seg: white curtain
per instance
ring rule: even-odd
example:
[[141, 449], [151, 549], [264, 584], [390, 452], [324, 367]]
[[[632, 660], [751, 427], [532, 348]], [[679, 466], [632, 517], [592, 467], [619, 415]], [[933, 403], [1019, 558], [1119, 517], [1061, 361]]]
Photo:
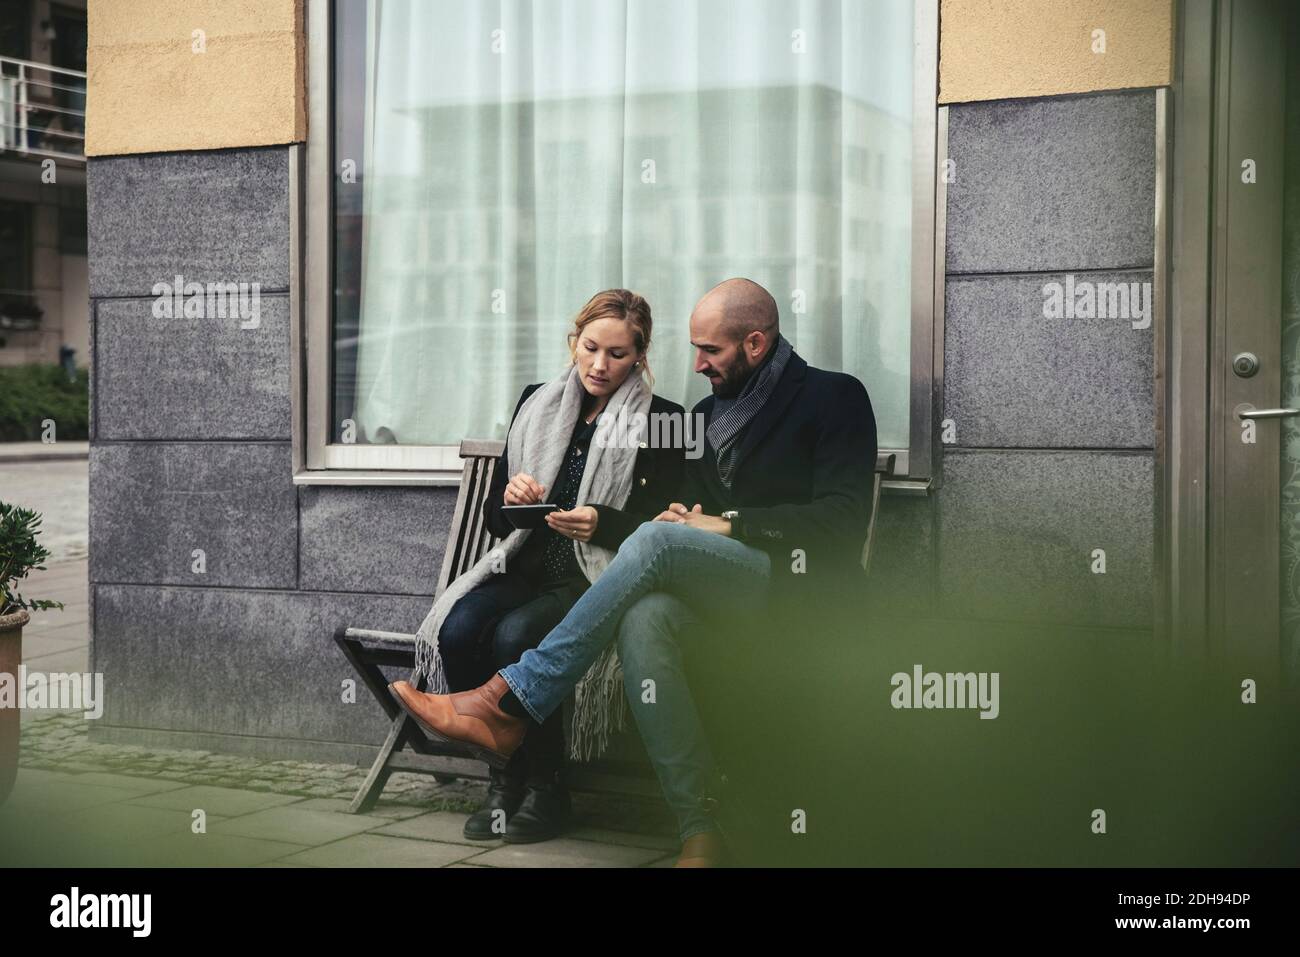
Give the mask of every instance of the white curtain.
[[624, 286], [645, 295], [656, 319], [650, 356], [656, 392], [689, 405], [707, 392], [707, 381], [693, 373], [687, 322], [693, 303], [717, 281], [740, 274], [766, 285], [780, 304], [782, 331], [809, 363], [856, 374], [872, 393], [883, 446], [907, 447], [910, 350], [910, 251], [912, 8], [910, 0], [372, 0], [368, 29], [361, 294], [355, 419], [360, 441], [455, 445], [462, 437], [502, 437], [522, 386], [555, 376], [569, 360], [565, 337], [579, 308], [596, 290]]

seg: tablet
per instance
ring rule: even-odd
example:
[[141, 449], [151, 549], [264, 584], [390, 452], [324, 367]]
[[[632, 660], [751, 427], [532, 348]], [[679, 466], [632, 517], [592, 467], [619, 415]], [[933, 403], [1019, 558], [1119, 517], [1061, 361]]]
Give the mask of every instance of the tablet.
[[535, 504], [531, 505], [502, 505], [502, 513], [513, 526], [518, 529], [534, 529], [545, 525], [544, 516], [550, 512], [558, 510], [558, 506], [554, 504]]

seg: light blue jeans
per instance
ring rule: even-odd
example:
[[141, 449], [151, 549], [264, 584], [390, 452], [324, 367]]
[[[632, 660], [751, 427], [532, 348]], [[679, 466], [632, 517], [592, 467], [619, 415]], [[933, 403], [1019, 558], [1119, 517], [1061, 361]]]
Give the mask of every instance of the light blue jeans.
[[[525, 709], [539, 724], [555, 711], [605, 647], [618, 639], [627, 694], [647, 751], [659, 777], [666, 801], [678, 816], [681, 838], [715, 827], [699, 803], [713, 772], [713, 761], [687, 686], [674, 636], [693, 614], [703, 619], [736, 623], [759, 613], [766, 602], [771, 570], [766, 552], [722, 535], [671, 522], [648, 522], [627, 538], [606, 570], [537, 647], [524, 652], [519, 661], [499, 671]], [[645, 678], [654, 679], [654, 703], [643, 702]]]

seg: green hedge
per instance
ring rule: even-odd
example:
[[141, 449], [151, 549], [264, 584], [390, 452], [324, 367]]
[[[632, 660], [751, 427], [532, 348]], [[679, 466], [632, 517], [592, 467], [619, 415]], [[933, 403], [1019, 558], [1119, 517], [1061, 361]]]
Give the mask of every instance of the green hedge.
[[88, 370], [78, 368], [76, 381], [70, 382], [61, 366], [51, 364], [0, 367], [0, 441], [39, 441], [42, 436], [42, 420], [53, 419], [56, 425], [56, 440], [86, 440], [88, 436]]

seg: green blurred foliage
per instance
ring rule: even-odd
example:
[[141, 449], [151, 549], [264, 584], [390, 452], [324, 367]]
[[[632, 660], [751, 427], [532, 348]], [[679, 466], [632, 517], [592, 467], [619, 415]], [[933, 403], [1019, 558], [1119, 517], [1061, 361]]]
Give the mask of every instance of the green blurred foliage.
[[0, 441], [39, 441], [42, 436], [42, 420], [51, 419], [56, 423], [56, 437], [60, 440], [88, 440], [89, 405], [88, 400], [88, 369], [78, 369], [75, 380], [70, 382], [64, 370], [56, 364], [32, 364], [0, 368]]

